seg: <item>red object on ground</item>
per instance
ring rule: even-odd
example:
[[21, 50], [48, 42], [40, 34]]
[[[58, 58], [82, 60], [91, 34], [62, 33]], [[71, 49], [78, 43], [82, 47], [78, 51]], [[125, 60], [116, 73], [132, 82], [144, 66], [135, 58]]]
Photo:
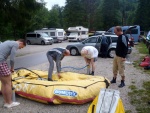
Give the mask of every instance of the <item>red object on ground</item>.
[[150, 66], [150, 57], [148, 56], [146, 56], [142, 61], [140, 64], [141, 68], [142, 67]]

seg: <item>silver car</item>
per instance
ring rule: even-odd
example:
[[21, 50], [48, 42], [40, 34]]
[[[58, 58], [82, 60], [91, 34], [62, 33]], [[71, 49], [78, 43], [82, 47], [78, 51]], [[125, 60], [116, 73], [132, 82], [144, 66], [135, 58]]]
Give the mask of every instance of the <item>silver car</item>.
[[[103, 35], [99, 35], [90, 37], [89, 38], [84, 40], [84, 41], [76, 43], [73, 43], [69, 45], [67, 45], [66, 49], [67, 49], [69, 50], [71, 55], [73, 56], [80, 55], [81, 49], [85, 46], [94, 46], [98, 51], [100, 55], [101, 53], [101, 42], [103, 37], [101, 36]], [[104, 35], [107, 37], [109, 44], [108, 50], [107, 51], [108, 57], [113, 58], [115, 54], [115, 52], [118, 36], [116, 35]], [[132, 50], [132, 49], [130, 46], [128, 49], [128, 54], [130, 54]]]
[[30, 32], [32, 33], [27, 33], [26, 36], [26, 41], [28, 45], [33, 44], [39, 44], [43, 45], [48, 44], [53, 44], [54, 41], [52, 37], [50, 37], [45, 33], [40, 33]]

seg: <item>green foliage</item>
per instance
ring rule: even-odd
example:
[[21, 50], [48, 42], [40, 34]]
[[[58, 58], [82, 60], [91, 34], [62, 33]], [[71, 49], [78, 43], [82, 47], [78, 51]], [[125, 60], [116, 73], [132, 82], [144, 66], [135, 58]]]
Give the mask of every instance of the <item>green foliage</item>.
[[88, 27], [90, 31], [91, 30], [108, 30], [110, 27], [118, 25], [132, 25], [137, 24], [141, 26], [142, 30], [146, 30], [150, 29], [149, 23], [150, 19], [149, 15], [150, 13], [149, 9], [150, 3], [148, 0], [66, 0], [66, 5], [63, 7], [61, 7], [57, 4], [53, 6], [51, 10], [46, 9], [44, 0], [40, 0], [40, 2], [37, 2], [37, 0], [1, 0], [0, 5], [0, 37], [1, 37], [5, 40], [6, 37], [19, 37], [26, 33], [27, 32], [32, 31], [36, 29], [40, 29], [45, 27], [52, 28], [62, 28], [67, 29], [68, 27], [75, 26], [81, 26]]
[[138, 7], [136, 13], [135, 20], [135, 24], [136, 24], [140, 23], [142, 30], [149, 30], [150, 28], [149, 24], [148, 24], [150, 21], [150, 15], [149, 17], [150, 13], [149, 9], [150, 7], [150, 1], [148, 0], [139, 0], [138, 3]]
[[32, 16], [30, 21], [30, 25], [29, 25], [27, 30], [30, 31], [32, 31], [36, 29], [40, 29], [42, 28], [49, 27], [47, 25], [49, 21], [49, 14], [48, 16], [49, 12], [44, 6], [43, 8], [41, 8], [38, 12], [34, 13], [36, 14]]
[[66, 5], [64, 11], [64, 20], [66, 27], [73, 26], [77, 26], [82, 25], [83, 13], [84, 13], [82, 7], [80, 0], [66, 0]]
[[59, 22], [62, 20], [61, 13], [61, 9], [58, 5], [54, 5], [50, 11], [49, 12], [49, 18], [48, 27], [51, 28], [58, 28], [63, 26], [60, 24], [63, 24]]
[[138, 4], [137, 0], [120, 0], [120, 8], [121, 12], [122, 16], [121, 14], [122, 18], [122, 25], [133, 25], [134, 22], [135, 12], [137, 9], [137, 4]]
[[[0, 22], [2, 26], [1, 25], [1, 29], [4, 29], [2, 33], [2, 30], [0, 30], [0, 35], [1, 35], [4, 40], [5, 38], [13, 35], [14, 39], [21, 37], [23, 37], [19, 34], [23, 34], [23, 33], [31, 23], [30, 22], [32, 21], [30, 21], [32, 17], [36, 12], [39, 9], [44, 5], [35, 1], [37, 0], [7, 0], [6, 0], [4, 1], [0, 4], [2, 7], [1, 6], [0, 10], [2, 13], [1, 12], [1, 17], [3, 17], [3, 18]], [[8, 24], [3, 24], [6, 23]]]
[[121, 25], [121, 18], [119, 17], [121, 17], [120, 13], [118, 9], [119, 9], [119, 0], [112, 0], [114, 1], [110, 0], [104, 0], [102, 7], [102, 11], [101, 12], [102, 16], [102, 20], [104, 29], [106, 29], [106, 30], [112, 26]]

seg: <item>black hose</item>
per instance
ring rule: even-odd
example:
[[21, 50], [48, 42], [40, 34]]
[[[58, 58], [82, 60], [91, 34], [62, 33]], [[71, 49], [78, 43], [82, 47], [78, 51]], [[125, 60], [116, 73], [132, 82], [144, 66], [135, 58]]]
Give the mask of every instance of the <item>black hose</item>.
[[40, 77], [41, 81], [42, 79], [39, 74], [36, 73], [29, 69], [22, 67], [14, 69], [15, 70], [24, 69], [29, 71], [37, 75], [39, 79]]

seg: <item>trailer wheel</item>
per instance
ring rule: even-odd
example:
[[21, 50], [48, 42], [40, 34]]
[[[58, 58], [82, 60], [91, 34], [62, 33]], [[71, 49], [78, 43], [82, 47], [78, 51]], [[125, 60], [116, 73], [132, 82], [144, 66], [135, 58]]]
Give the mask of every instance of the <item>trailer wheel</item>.
[[30, 45], [31, 45], [31, 43], [28, 39], [27, 41], [27, 44]]

